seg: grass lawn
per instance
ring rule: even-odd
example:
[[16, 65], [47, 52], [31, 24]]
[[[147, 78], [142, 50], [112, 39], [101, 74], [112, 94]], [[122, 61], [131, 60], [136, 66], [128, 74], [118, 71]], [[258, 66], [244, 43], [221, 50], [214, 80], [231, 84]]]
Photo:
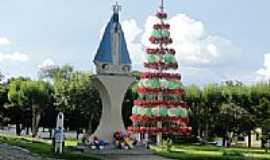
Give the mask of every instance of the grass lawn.
[[[270, 153], [265, 153], [264, 149], [258, 149], [236, 148], [225, 148], [209, 146], [202, 146], [180, 145], [174, 145], [171, 149], [167, 150], [166, 148], [158, 147], [152, 147], [152, 150], [158, 155], [170, 158], [182, 160], [258, 160], [270, 160]], [[0, 134], [0, 143], [7, 143], [7, 144], [21, 147], [27, 149], [32, 152], [44, 157], [51, 157], [60, 158], [71, 160], [94, 160], [99, 158], [94, 155], [87, 153], [76, 153], [73, 151], [74, 147], [79, 143], [75, 140], [66, 140], [65, 143], [66, 148], [65, 149], [65, 153], [61, 155], [54, 155], [52, 152], [51, 140], [47, 140], [37, 139], [29, 137], [23, 137]]]
[[258, 160], [270, 160], [270, 153], [265, 153], [265, 150], [261, 149], [257, 149], [237, 148], [225, 148], [210, 146], [192, 146], [178, 145], [174, 145], [171, 149], [167, 150], [166, 148], [156, 147], [152, 147], [152, 150], [158, 155], [159, 155], [170, 158], [182, 160], [187, 160], [185, 159], [192, 160]]
[[75, 140], [67, 140], [65, 143], [66, 146], [64, 154], [58, 155], [54, 155], [52, 151], [52, 148], [51, 141], [47, 140], [35, 139], [36, 138], [26, 137], [12, 136], [10, 135], [0, 134], [0, 143], [5, 143], [10, 145], [17, 146], [24, 148], [43, 157], [49, 157], [60, 158], [71, 160], [96, 160], [100, 158], [90, 154], [79, 154], [72, 151], [72, 150], [76, 144], [77, 146], [77, 141]]

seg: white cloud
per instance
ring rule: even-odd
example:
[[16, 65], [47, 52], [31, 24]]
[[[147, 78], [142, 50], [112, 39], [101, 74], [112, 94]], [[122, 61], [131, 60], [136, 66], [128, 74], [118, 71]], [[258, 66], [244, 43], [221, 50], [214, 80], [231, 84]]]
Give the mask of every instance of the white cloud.
[[11, 43], [11, 42], [8, 38], [4, 37], [0, 37], [0, 45], [10, 45]]
[[[216, 35], [212, 35], [207, 32], [204, 24], [200, 21], [194, 19], [184, 14], [179, 14], [167, 20], [171, 27], [170, 32], [174, 42], [170, 47], [173, 47], [177, 51], [176, 57], [179, 62], [187, 66], [210, 65], [226, 62], [234, 56], [235, 57], [239, 52], [239, 48], [233, 45], [231, 41]], [[134, 62], [135, 59], [135, 64], [142, 64], [145, 56], [143, 48], [146, 47], [153, 46], [148, 40], [153, 29], [153, 25], [159, 20], [153, 16], [149, 16], [146, 20], [145, 25], [143, 30], [137, 25], [136, 20], [132, 19], [127, 20], [123, 22], [123, 29], [125, 33], [128, 45], [129, 51]]]
[[[167, 21], [171, 26], [170, 33], [171, 31], [171, 36], [174, 42], [169, 47], [176, 49], [176, 58], [180, 65], [179, 69], [183, 75], [185, 83], [194, 83], [198, 82], [202, 83], [215, 82], [223, 81], [225, 75], [229, 74], [235, 69], [231, 70], [231, 69], [242, 63], [238, 63], [241, 55], [243, 52], [228, 39], [213, 34], [209, 34], [203, 22], [196, 20], [191, 17], [184, 14], [179, 14], [167, 20]], [[121, 23], [123, 31], [124, 31], [127, 44], [134, 69], [144, 71], [143, 63], [145, 62], [145, 48], [153, 45], [149, 42], [149, 38], [153, 29], [153, 25], [158, 22], [157, 18], [153, 16], [147, 17], [143, 27], [139, 26], [137, 21], [133, 18], [125, 20]], [[105, 26], [101, 30], [101, 37], [103, 33]]]
[[53, 60], [49, 58], [46, 59], [39, 65], [38, 66], [39, 69], [48, 68], [55, 66], [55, 64]]
[[264, 67], [258, 70], [256, 71], [258, 72], [256, 72], [258, 76], [257, 79], [258, 80], [269, 80], [270, 78], [270, 53], [266, 53], [265, 55], [264, 53]]
[[218, 36], [209, 34], [205, 28], [203, 22], [196, 20], [184, 14], [178, 14], [167, 21], [171, 26], [171, 35], [174, 41], [172, 47], [176, 49], [177, 53], [176, 55], [178, 60], [187, 65], [192, 65], [216, 63], [220, 60], [218, 59], [225, 56], [230, 56], [227, 54], [233, 54], [226, 51], [230, 51], [235, 50], [235, 47], [231, 44], [229, 40]]
[[136, 21], [134, 19], [130, 19], [122, 22], [122, 27], [125, 34], [125, 38], [126, 38], [127, 45], [130, 55], [132, 62], [135, 65], [142, 64], [144, 60], [145, 55], [144, 54], [143, 49], [143, 45], [138, 41], [139, 36], [143, 31], [143, 30], [139, 28]]
[[25, 62], [29, 60], [30, 58], [31, 57], [27, 54], [19, 52], [15, 52], [13, 53], [0, 53], [0, 62], [10, 61], [17, 62]]
[[212, 56], [217, 57], [218, 55], [218, 51], [216, 45], [212, 44], [208, 44], [208, 46], [206, 48], [207, 50]]

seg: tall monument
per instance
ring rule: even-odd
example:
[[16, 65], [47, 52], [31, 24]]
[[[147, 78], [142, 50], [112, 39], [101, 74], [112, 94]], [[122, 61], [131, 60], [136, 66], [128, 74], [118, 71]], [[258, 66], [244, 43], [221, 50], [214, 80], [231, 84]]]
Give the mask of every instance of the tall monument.
[[129, 74], [131, 70], [131, 62], [123, 30], [119, 21], [119, 13], [122, 7], [117, 4], [113, 6], [113, 14], [110, 20], [107, 25], [95, 57], [94, 62], [96, 66], [96, 70], [97, 74], [93, 78], [95, 85], [99, 92], [100, 96], [102, 100], [102, 114], [101, 119], [99, 125], [97, 129], [93, 135], [112, 141], [113, 133], [117, 131], [126, 131], [123, 121], [122, 116], [122, 106], [125, 94], [128, 88], [131, 84], [135, 82], [135, 78], [131, 77]]

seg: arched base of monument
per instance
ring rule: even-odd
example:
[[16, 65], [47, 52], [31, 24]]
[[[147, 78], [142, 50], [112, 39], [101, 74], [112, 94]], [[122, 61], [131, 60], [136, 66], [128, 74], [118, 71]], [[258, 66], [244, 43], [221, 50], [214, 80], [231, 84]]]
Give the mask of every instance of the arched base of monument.
[[122, 105], [124, 98], [126, 92], [129, 86], [137, 80], [134, 77], [126, 75], [95, 75], [93, 78], [93, 82], [99, 92], [102, 102], [102, 114], [99, 125], [97, 129], [91, 137], [96, 136], [107, 141], [111, 143], [113, 139], [113, 134], [117, 131], [127, 132], [126, 131], [122, 118]]

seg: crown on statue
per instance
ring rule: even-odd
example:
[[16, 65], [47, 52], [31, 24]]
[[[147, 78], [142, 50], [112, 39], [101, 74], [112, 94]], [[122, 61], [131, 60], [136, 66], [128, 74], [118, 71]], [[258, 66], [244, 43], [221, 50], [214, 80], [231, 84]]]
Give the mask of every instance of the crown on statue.
[[118, 3], [117, 1], [115, 5], [113, 5], [113, 12], [115, 13], [119, 13], [120, 12], [122, 7], [120, 7], [122, 6], [118, 4]]

